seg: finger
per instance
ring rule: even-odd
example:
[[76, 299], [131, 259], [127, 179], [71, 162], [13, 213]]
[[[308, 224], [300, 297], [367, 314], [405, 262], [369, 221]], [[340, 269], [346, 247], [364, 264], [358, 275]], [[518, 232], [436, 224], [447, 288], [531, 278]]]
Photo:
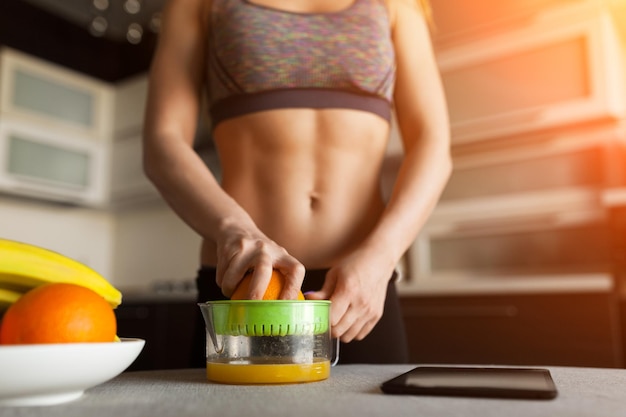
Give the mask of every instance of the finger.
[[223, 287], [224, 273], [224, 269], [225, 269], [219, 262], [216, 266], [216, 282], [218, 286], [218, 287], [222, 288]]
[[349, 300], [340, 298], [335, 298], [331, 297], [331, 325], [332, 333], [334, 337], [340, 337], [349, 327], [355, 319], [354, 317], [348, 316], [350, 311], [349, 306]]
[[226, 261], [224, 261], [218, 260], [216, 267], [216, 282], [219, 287], [222, 288], [224, 283], [226, 272], [229, 268], [230, 260]]
[[248, 290], [248, 299], [255, 300], [263, 299], [271, 278], [272, 272], [272, 266], [271, 262], [265, 261], [259, 261], [254, 267]]
[[342, 342], [346, 343], [352, 341], [358, 333], [362, 327], [362, 324], [359, 324], [360, 316], [354, 308], [348, 308], [336, 324], [332, 328], [333, 337], [340, 338]]
[[315, 300], [330, 300], [330, 299], [336, 288], [336, 276], [331, 269], [326, 275], [323, 285], [321, 289], [317, 291], [308, 291], [305, 295], [304, 293], [306, 299]]
[[306, 299], [311, 300], [329, 300], [334, 291], [335, 287], [334, 282], [328, 279], [326, 279], [321, 289], [317, 291], [310, 291], [304, 294]]
[[277, 268], [281, 274], [285, 277], [285, 283], [278, 299], [297, 299], [299, 293], [301, 289], [305, 274], [305, 269], [303, 265], [297, 262], [287, 267], [281, 267]]
[[241, 253], [234, 252], [227, 256], [218, 256], [216, 268], [216, 283], [221, 288], [222, 292], [225, 296], [230, 298], [237, 285], [246, 273], [246, 267], [242, 261]]
[[378, 323], [379, 319], [374, 319], [369, 321], [363, 326], [354, 339], [357, 340], [362, 340], [368, 335], [369, 335], [374, 328], [377, 323]]
[[247, 271], [247, 267], [234, 264], [236, 263], [231, 263], [229, 267], [223, 269], [223, 277], [220, 283], [218, 282], [222, 290], [222, 292], [226, 297], [230, 297], [233, 293], [238, 285], [245, 275]]

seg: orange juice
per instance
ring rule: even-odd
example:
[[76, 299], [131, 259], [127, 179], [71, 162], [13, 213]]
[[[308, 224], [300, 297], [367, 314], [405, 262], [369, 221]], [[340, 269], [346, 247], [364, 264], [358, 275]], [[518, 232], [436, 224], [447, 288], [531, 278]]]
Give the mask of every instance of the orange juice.
[[207, 366], [206, 370], [207, 378], [211, 381], [230, 384], [269, 384], [292, 383], [320, 381], [328, 378], [330, 374], [330, 361], [321, 359], [320, 360], [305, 364], [265, 364], [243, 363], [231, 363], [207, 362]]

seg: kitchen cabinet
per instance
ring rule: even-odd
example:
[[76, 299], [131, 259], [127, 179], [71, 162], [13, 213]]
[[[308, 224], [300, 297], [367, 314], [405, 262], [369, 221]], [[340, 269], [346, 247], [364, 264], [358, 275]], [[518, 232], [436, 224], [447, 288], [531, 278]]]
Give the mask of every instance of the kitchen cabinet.
[[138, 358], [127, 370], [173, 369], [190, 367], [196, 320], [201, 319], [198, 308], [194, 299], [180, 299], [157, 296], [153, 298], [128, 298], [115, 310], [118, 327], [118, 336], [123, 337], [134, 337], [146, 340], [146, 345]]
[[[609, 214], [611, 235], [610, 241], [613, 270], [615, 278], [616, 293], [619, 300], [620, 306], [621, 321], [622, 325], [620, 326], [623, 342], [626, 346], [626, 187], [609, 189], [605, 194], [604, 199]], [[626, 349], [624, 349], [624, 353], [623, 360], [626, 365]]]
[[475, 0], [470, 2], [466, 0], [431, 0], [436, 30], [435, 28], [433, 35], [433, 41], [438, 49], [448, 46], [495, 35], [525, 24], [539, 18], [542, 14], [551, 10], [582, 3], [589, 3], [589, 0]]
[[[600, 126], [566, 129], [538, 135], [530, 135], [514, 146], [467, 146], [454, 152], [454, 169], [439, 202], [408, 253], [414, 282], [443, 282], [450, 277], [487, 277], [557, 275], [588, 273], [610, 273], [612, 260], [610, 254], [608, 215], [600, 197], [603, 188], [625, 183], [624, 169], [626, 158], [623, 151], [626, 134], [623, 125], [609, 123]], [[578, 245], [579, 241], [587, 242], [585, 246]]]
[[[442, 295], [405, 295], [400, 298], [409, 343], [411, 363], [437, 363], [523, 365], [556, 365], [602, 367], [624, 367], [621, 318], [617, 298], [610, 292], [565, 292], [540, 294]], [[201, 318], [194, 300], [149, 299], [124, 300], [116, 310], [118, 325], [118, 335], [125, 337], [138, 337], [146, 340], [146, 347], [129, 370], [172, 369], [189, 367], [194, 341], [194, 327]]]
[[573, 279], [580, 274], [598, 274], [600, 281], [605, 282], [604, 276], [610, 273], [609, 235], [605, 210], [597, 203], [598, 195], [592, 190], [577, 190], [563, 189], [482, 199], [471, 201], [459, 201], [453, 206], [437, 208], [407, 253], [411, 271], [411, 279], [406, 286], [435, 285], [454, 285], [456, 281], [488, 279], [503, 281], [517, 277], [545, 277], [554, 276], [565, 278], [571, 274]]
[[[141, 140], [147, 90], [147, 76], [142, 74], [111, 85], [5, 47], [0, 52], [0, 132], [5, 140], [0, 148], [0, 186], [4, 192], [41, 199], [102, 208], [118, 208], [132, 204], [159, 201], [160, 195], [143, 174]], [[18, 140], [21, 149], [28, 145], [28, 156], [20, 158], [16, 152]], [[19, 164], [20, 172], [13, 172], [15, 164]]]
[[453, 144], [457, 145], [490, 140], [514, 141], [527, 134], [574, 125], [588, 124], [606, 120], [618, 120], [626, 114], [626, 92], [624, 76], [624, 49], [610, 11], [594, 2], [583, 2], [574, 6], [560, 8], [556, 11], [547, 12], [540, 18], [490, 37], [445, 48], [436, 53], [449, 108]]
[[453, 152], [454, 170], [442, 194], [439, 208], [448, 207], [455, 204], [483, 198], [561, 189], [599, 189], [606, 186], [626, 183], [624, 172], [624, 156], [623, 145], [626, 141], [626, 130], [624, 125], [617, 123], [606, 123], [584, 128], [579, 126], [542, 133], [525, 135], [524, 139], [518, 137], [515, 146], [505, 142], [500, 146], [487, 146], [470, 145], [455, 148]]
[[625, 186], [624, 122], [626, 105], [623, 33], [606, 1], [564, 0], [460, 1], [434, 0], [436, 52], [449, 107], [453, 145], [453, 173], [436, 207], [407, 256], [409, 279], [398, 284], [413, 363], [483, 363], [525, 365], [558, 364], [565, 365], [623, 367], [626, 363], [623, 299], [626, 264], [626, 227], [617, 227], [626, 223], [608, 211], [601, 198], [605, 188]]
[[609, 208], [611, 237], [611, 252], [614, 272], [616, 281], [617, 291], [621, 299], [626, 301], [626, 192], [623, 188], [620, 197], [620, 202], [612, 203]]
[[0, 191], [5, 193], [76, 205], [99, 207], [105, 204], [108, 197], [109, 147], [107, 142], [70, 134], [52, 129], [47, 129], [35, 123], [28, 123], [24, 121], [15, 121], [11, 116], [0, 117]]
[[92, 140], [105, 141], [111, 136], [113, 97], [113, 90], [109, 84], [9, 48], [1, 48], [0, 53], [0, 116], [27, 124], [35, 124], [44, 129]]
[[502, 295], [475, 295], [409, 296], [401, 298], [401, 302], [410, 349], [410, 360], [415, 363], [435, 363], [525, 365], [556, 365], [602, 367], [622, 367], [624, 363], [621, 338], [620, 313], [615, 295], [610, 292], [557, 293]]
[[626, 272], [626, 211], [619, 217], [610, 213], [602, 199], [603, 188], [624, 183], [623, 125], [609, 123], [591, 127], [570, 127], [539, 135], [529, 135], [516, 144], [476, 144], [456, 148], [453, 174], [442, 198], [407, 256], [409, 279], [399, 285], [413, 362], [423, 363], [483, 363], [529, 365], [551, 364], [622, 367], [626, 364], [623, 347], [626, 313], [619, 297], [620, 275], [615, 269], [621, 263]]
[[38, 199], [92, 207], [103, 207], [107, 204], [109, 191], [110, 145], [112, 130], [113, 89], [111, 85], [9, 48], [1, 48], [0, 53], [0, 137], [0, 189], [5, 193], [31, 197]]

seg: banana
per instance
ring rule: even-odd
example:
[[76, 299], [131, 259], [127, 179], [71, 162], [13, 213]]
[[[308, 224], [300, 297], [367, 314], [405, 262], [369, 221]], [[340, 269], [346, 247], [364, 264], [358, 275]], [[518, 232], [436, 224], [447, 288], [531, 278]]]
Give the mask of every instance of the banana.
[[[91, 289], [99, 294], [114, 308], [121, 304], [122, 298], [122, 293], [112, 285], [96, 271], [77, 261], [53, 251], [25, 243], [0, 238], [0, 288], [14, 293], [23, 293], [39, 285], [55, 282], [64, 282], [77, 284]], [[4, 300], [1, 295], [0, 300]]]
[[0, 288], [0, 314], [5, 310], [19, 298], [22, 294], [22, 293], [6, 289]]

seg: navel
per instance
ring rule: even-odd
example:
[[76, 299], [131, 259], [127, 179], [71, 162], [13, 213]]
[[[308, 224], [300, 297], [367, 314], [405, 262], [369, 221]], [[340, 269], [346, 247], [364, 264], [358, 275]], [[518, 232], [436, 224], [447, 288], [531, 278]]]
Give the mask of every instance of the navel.
[[321, 202], [318, 194], [312, 191], [309, 195], [309, 208], [313, 211], [317, 210], [319, 207]]

